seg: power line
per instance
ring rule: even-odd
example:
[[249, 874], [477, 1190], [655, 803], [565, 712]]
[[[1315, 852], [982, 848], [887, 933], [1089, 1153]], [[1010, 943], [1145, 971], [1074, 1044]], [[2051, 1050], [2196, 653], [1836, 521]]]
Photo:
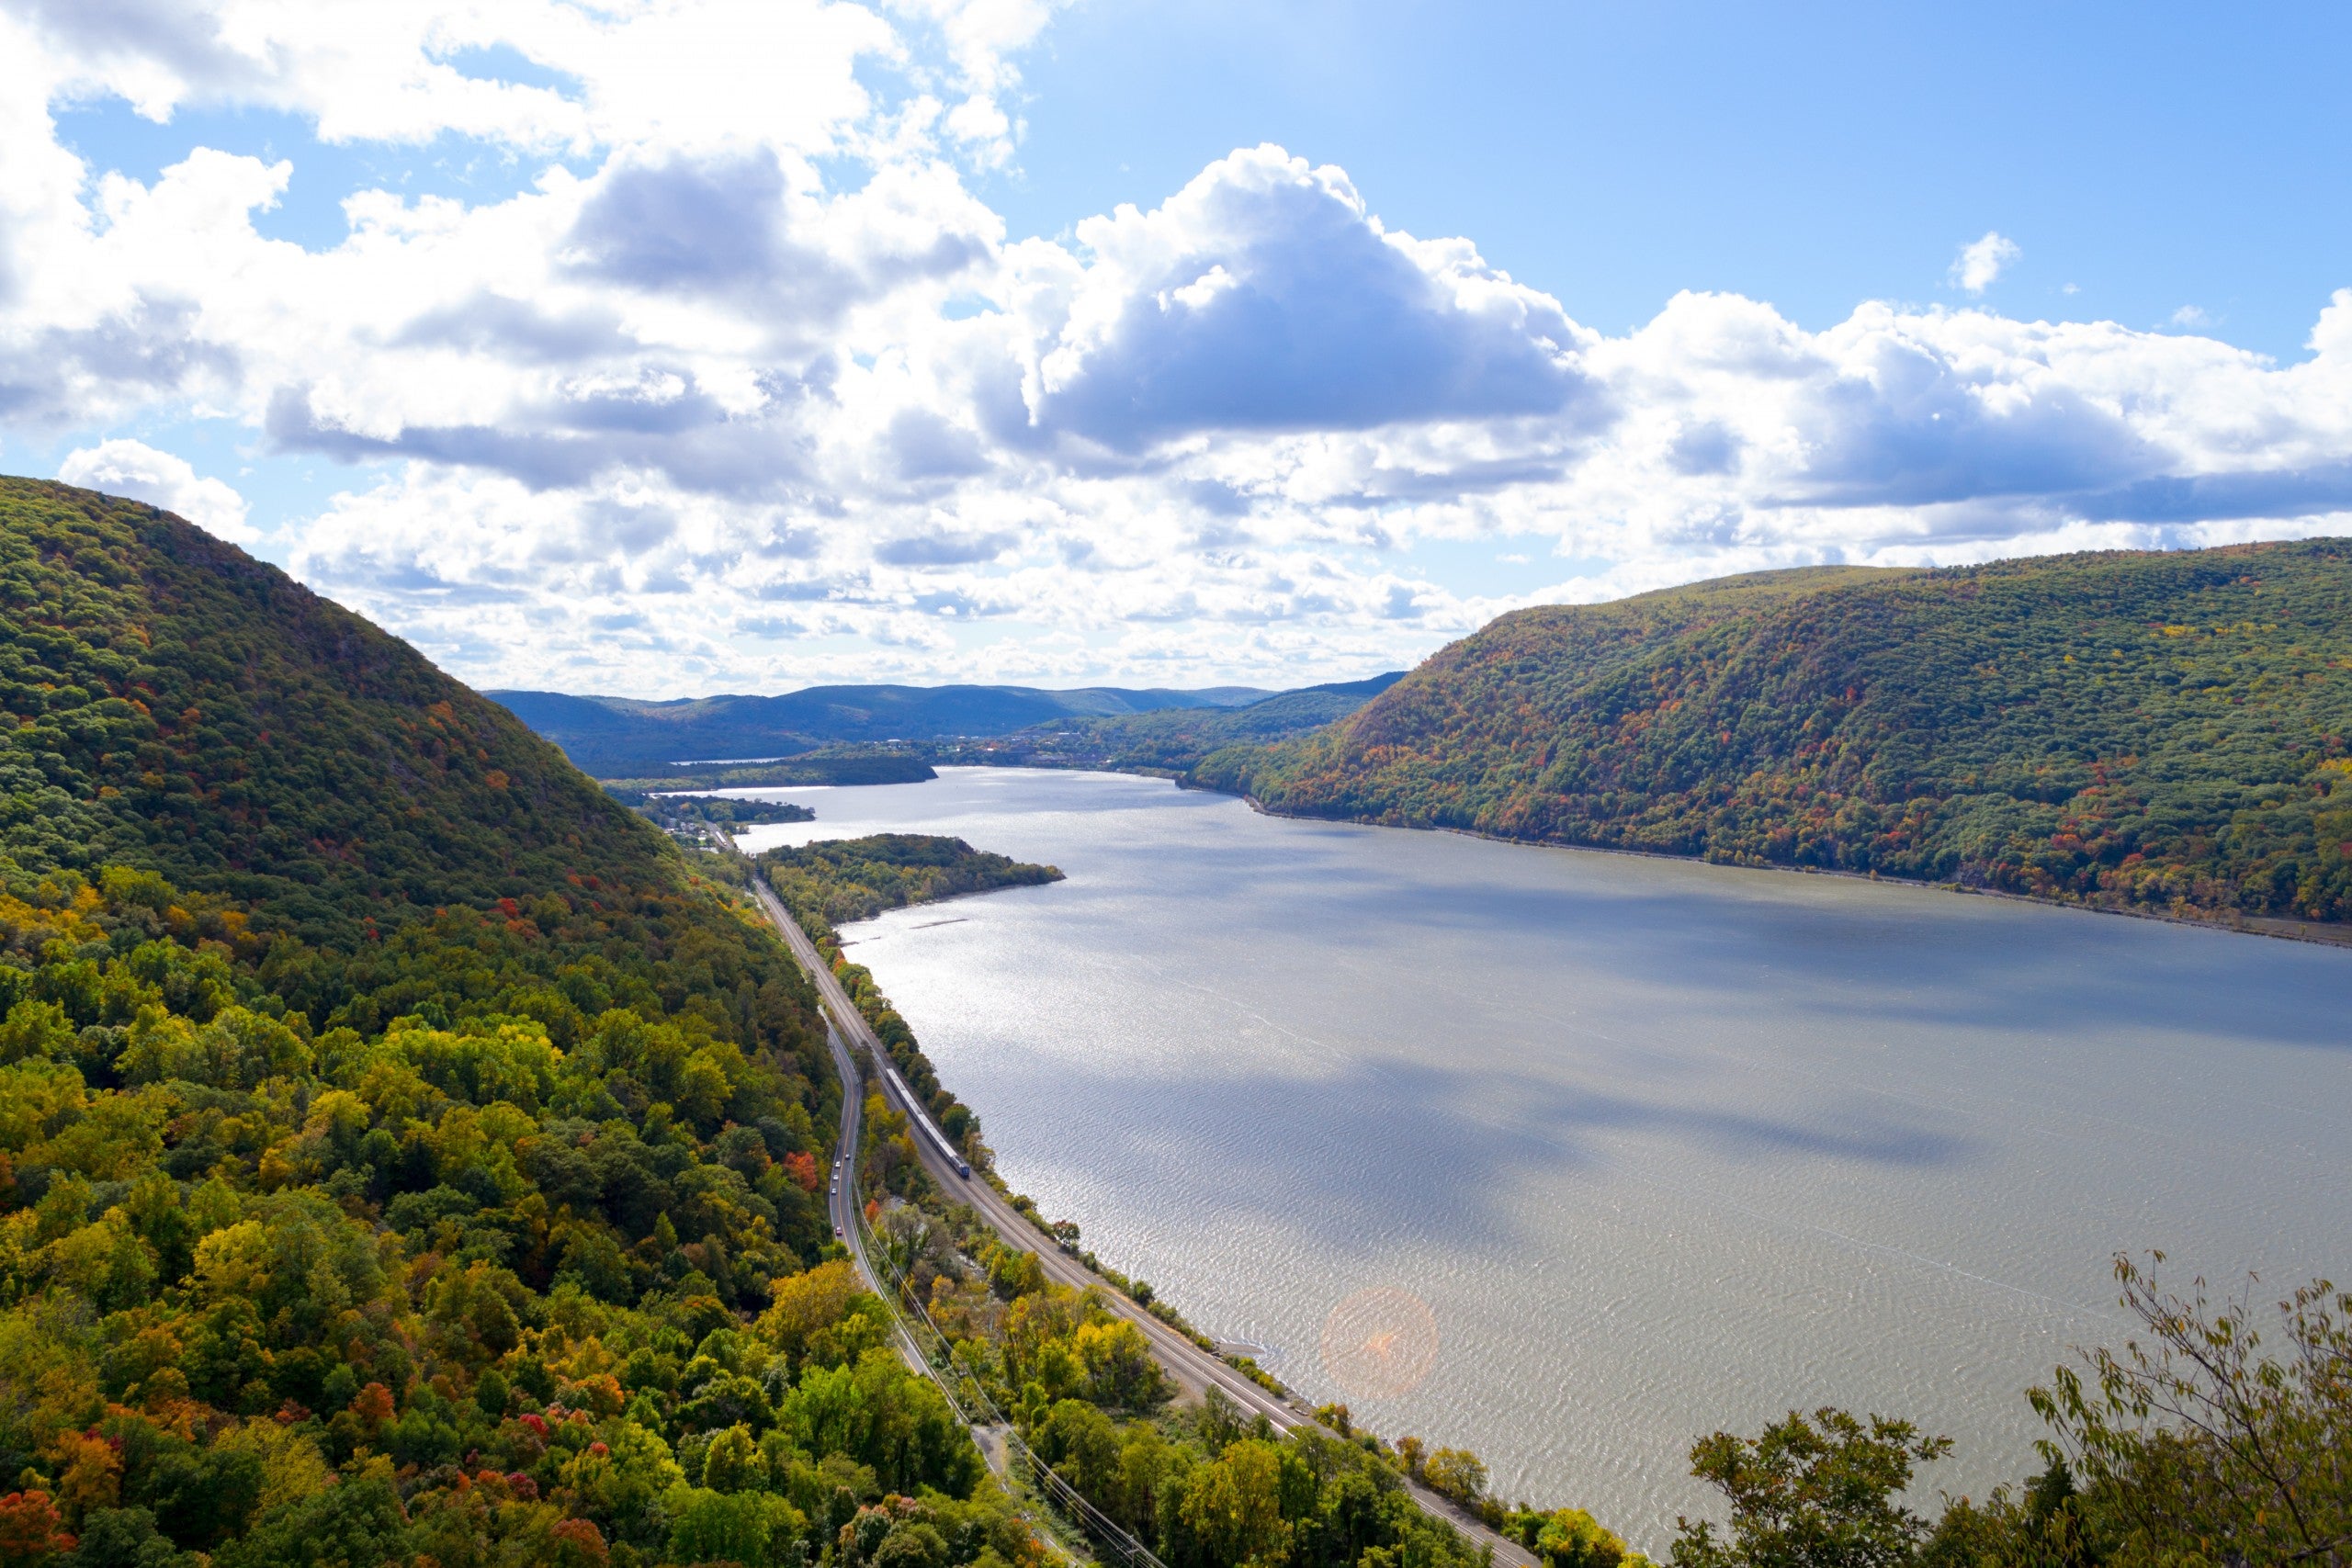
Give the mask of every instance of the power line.
[[1140, 1541], [1106, 1515], [1054, 1468], [1036, 1454], [989, 1393], [979, 1375], [962, 1361], [953, 1340], [942, 1331], [865, 1222], [862, 1209], [853, 1201], [849, 1207], [870, 1266], [877, 1262], [888, 1275], [898, 1295], [940, 1347], [933, 1353], [918, 1341], [927, 1373], [967, 1427], [977, 1425], [931, 1359], [933, 1353], [947, 1360], [968, 1383], [971, 1396], [997, 1426], [1001, 1426], [1013, 1460], [1026, 1466], [1030, 1480], [1073, 1512], [1087, 1532], [1131, 1568], [1165, 1568], [1165, 1564]]

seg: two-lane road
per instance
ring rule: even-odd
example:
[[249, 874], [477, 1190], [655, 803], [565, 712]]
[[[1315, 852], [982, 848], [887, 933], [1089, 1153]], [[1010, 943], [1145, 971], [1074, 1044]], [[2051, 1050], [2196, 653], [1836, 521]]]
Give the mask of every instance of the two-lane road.
[[[866, 1254], [864, 1235], [855, 1219], [855, 1152], [859, 1144], [864, 1096], [856, 1091], [860, 1076], [839, 1033], [829, 1026], [827, 1035], [837, 1074], [845, 1087], [836, 1163], [828, 1174], [827, 1214], [836, 1235], [844, 1242], [855, 1269], [869, 1288], [888, 1299], [890, 1294]], [[892, 1322], [899, 1324], [899, 1350], [911, 1368], [933, 1377], [921, 1349], [896, 1313]], [[989, 1454], [985, 1442], [981, 1446], [984, 1458]]]
[[[923, 1138], [911, 1139], [926, 1170], [943, 1192], [973, 1207], [1010, 1247], [1037, 1253], [1046, 1277], [1077, 1289], [1099, 1286], [1107, 1307], [1138, 1326], [1165, 1369], [1191, 1394], [1216, 1387], [1249, 1414], [1261, 1415], [1284, 1432], [1317, 1424], [1310, 1411], [1269, 1391], [1150, 1314], [1057, 1247], [978, 1174], [964, 1179]], [[854, 1203], [859, 1075], [843, 1044], [844, 1039], [886, 1061], [884, 1048], [809, 940], [765, 882], [754, 877], [753, 891], [815, 986], [832, 1027], [827, 1033], [845, 1089], [838, 1190], [829, 1197], [829, 1210], [870, 1283], [880, 1291], [879, 1276], [867, 1263], [845, 1205]], [[1433, 1491], [1408, 1481], [1415, 1500], [1424, 1510], [1451, 1523], [1477, 1545], [1492, 1546], [1495, 1561], [1520, 1568], [1535, 1568], [1533, 1556]]]

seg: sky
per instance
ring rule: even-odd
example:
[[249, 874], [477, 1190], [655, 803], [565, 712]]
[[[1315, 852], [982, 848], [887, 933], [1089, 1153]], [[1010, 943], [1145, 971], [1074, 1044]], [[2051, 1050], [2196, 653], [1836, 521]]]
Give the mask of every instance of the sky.
[[1600, 600], [1729, 572], [1829, 562], [1910, 565], [2352, 532], [2351, 11], [2338, 6], [1699, 4], [1691, 0], [0, 0], [0, 467], [164, 504], [385, 626], [473, 683], [663, 697], [853, 681], [1293, 685], [1407, 666], [1511, 607]]

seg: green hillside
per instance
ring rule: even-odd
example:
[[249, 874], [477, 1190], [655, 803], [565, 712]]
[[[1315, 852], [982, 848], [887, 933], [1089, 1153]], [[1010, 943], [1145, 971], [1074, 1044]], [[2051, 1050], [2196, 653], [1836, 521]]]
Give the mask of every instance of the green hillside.
[[1070, 767], [1154, 773], [1180, 773], [1220, 748], [1241, 744], [1264, 744], [1302, 735], [1351, 714], [1402, 676], [1399, 671], [1356, 682], [1327, 684], [1284, 692], [1237, 707], [1167, 709], [1136, 714], [1075, 717], [1043, 723], [999, 738], [935, 742], [927, 752], [942, 762]]
[[28, 871], [129, 863], [157, 871], [181, 887], [227, 895], [309, 940], [350, 939], [368, 921], [395, 925], [447, 904], [473, 905], [560, 886], [576, 869], [638, 882], [676, 880], [659, 837], [605, 796], [504, 709], [446, 677], [403, 643], [191, 525], [151, 508], [50, 483], [0, 480], [0, 853]]
[[1752, 574], [1599, 605], [1517, 611], [1442, 651], [1351, 718], [1300, 740], [1215, 752], [1194, 770], [1194, 782], [1249, 794], [1276, 811], [1697, 855], [1725, 862], [1871, 871], [2119, 907], [2345, 920], [2352, 904], [2352, 541], [2326, 540], [2189, 552], [2094, 554], [1927, 571], [1828, 569]]
[[[820, 1199], [839, 1105], [806, 980], [740, 895], [570, 767], [554, 750], [400, 643], [235, 550], [153, 509], [50, 484], [0, 479], [0, 687], [7, 814], [0, 825], [0, 1559], [66, 1568], [406, 1564], [811, 1563], [854, 1522], [872, 1545], [901, 1528], [959, 1545], [932, 1565], [1035, 1559], [1033, 1537], [993, 1493], [944, 1399], [884, 1349], [880, 1304], [848, 1289]], [[869, 1506], [922, 1491], [922, 1509]]]

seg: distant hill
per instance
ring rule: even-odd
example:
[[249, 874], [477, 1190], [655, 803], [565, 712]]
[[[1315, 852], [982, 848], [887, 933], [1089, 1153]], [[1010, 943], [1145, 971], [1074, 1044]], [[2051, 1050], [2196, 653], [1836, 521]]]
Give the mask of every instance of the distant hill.
[[1518, 611], [1445, 649], [1347, 719], [1306, 738], [1216, 751], [1193, 769], [1193, 782], [1248, 794], [1276, 812], [1475, 830], [1532, 840], [1646, 849], [1731, 862], [1872, 871], [2114, 906], [2345, 920], [2352, 905], [2352, 541], [2324, 540], [2188, 552], [2091, 554], [1946, 570], [1822, 569], [1730, 578], [1600, 605]]
[[1186, 770], [1214, 750], [1238, 744], [1263, 744], [1308, 733], [1352, 714], [1404, 676], [1400, 671], [1356, 682], [1329, 683], [1278, 694], [1238, 707], [1182, 709], [1049, 720], [1001, 738], [936, 745], [928, 750], [940, 761], [970, 761], [1171, 773]]
[[936, 739], [948, 737], [1003, 735], [1035, 724], [1078, 716], [1241, 705], [1270, 694], [1253, 688], [1228, 686], [1194, 691], [1101, 687], [1059, 691], [1014, 686], [852, 685], [815, 687], [776, 696], [725, 695], [662, 702], [529, 691], [497, 691], [487, 694], [562, 749], [577, 766], [598, 777], [651, 774], [682, 761], [740, 761], [787, 756], [830, 743]]

